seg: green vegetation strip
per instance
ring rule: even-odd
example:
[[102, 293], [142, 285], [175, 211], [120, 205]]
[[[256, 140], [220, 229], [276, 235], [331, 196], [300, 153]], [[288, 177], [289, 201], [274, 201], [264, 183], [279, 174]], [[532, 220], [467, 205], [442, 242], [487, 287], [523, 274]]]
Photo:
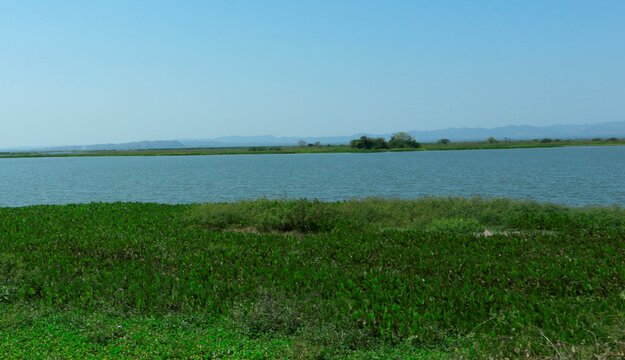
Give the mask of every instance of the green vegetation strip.
[[358, 145], [361, 140], [357, 139], [350, 145], [330, 145], [310, 144], [306, 146], [263, 146], [241, 147], [200, 148], [166, 149], [134, 150], [104, 150], [52, 152], [41, 151], [29, 152], [0, 152], [0, 158], [62, 157], [115, 156], [177, 156], [210, 155], [239, 155], [262, 154], [288, 154], [343, 153], [395, 152], [437, 150], [474, 150], [497, 149], [534, 148], [546, 148], [576, 146], [625, 146], [625, 139], [615, 139], [570, 140], [548, 139], [540, 139], [523, 141], [509, 140], [500, 141], [495, 139], [490, 139], [486, 141], [464, 142], [451, 142], [447, 139], [442, 139], [436, 143], [424, 143], [413, 146], [409, 144], [404, 147], [391, 147], [378, 144], [374, 141], [381, 142], [380, 138], [375, 138], [370, 148], [363, 148]]
[[0, 208], [0, 353], [11, 358], [144, 358], [163, 357], [232, 358], [358, 358], [539, 357], [625, 357], [625, 211], [621, 208], [571, 208], [499, 199], [426, 198], [415, 200], [368, 199], [333, 203], [303, 200], [291, 201], [256, 200], [229, 204], [173, 205], [126, 203]]

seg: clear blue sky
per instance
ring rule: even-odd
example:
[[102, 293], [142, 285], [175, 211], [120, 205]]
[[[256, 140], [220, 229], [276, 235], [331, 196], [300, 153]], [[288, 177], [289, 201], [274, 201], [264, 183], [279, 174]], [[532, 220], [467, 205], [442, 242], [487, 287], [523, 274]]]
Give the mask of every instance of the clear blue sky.
[[82, 144], [153, 139], [206, 138], [227, 135], [258, 135], [267, 134], [297, 136], [350, 135], [357, 132], [386, 133], [401, 130], [422, 130], [452, 127], [491, 127], [514, 124], [547, 125], [561, 123], [588, 123], [625, 120], [625, 1], [524, 0], [458, 1], [266, 1], [128, 1], [48, 1], [6, 0], [0, 1], [0, 146]]

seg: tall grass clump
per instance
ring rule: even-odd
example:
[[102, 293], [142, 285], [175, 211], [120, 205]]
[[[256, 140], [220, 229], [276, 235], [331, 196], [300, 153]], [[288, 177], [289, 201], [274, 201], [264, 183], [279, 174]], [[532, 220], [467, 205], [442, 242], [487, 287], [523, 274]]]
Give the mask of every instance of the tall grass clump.
[[504, 230], [548, 231], [571, 230], [602, 231], [606, 230], [625, 229], [625, 211], [621, 208], [569, 208], [557, 205], [507, 199], [459, 198], [452, 197], [444, 198], [427, 197], [413, 200], [373, 198], [335, 202], [322, 202], [315, 200], [263, 200], [198, 205], [186, 216], [190, 223], [201, 225], [209, 229], [252, 229], [263, 232], [278, 231], [323, 232], [338, 228], [346, 224], [371, 228], [436, 229], [443, 227], [452, 227], [465, 232], [483, 231], [487, 229]]

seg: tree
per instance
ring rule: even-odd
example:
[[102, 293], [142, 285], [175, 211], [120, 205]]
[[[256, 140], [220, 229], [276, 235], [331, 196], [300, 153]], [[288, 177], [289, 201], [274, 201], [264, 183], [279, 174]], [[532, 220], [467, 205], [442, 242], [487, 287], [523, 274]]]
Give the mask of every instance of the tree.
[[299, 140], [301, 141], [297, 141], [299, 142], [297, 143], [299, 147], [305, 147], [307, 146], [307, 142], [304, 140]]
[[442, 138], [437, 141], [440, 144], [446, 144], [450, 143], [450, 140], [446, 138]]
[[352, 140], [350, 144], [352, 148], [365, 149], [388, 149], [389, 145], [383, 137], [375, 138], [371, 138], [367, 136], [361, 136], [361, 138]]
[[352, 148], [365, 149], [369, 149], [372, 147], [372, 143], [370, 138], [366, 136], [362, 136], [358, 139], [355, 139], [350, 142]]
[[372, 140], [373, 144], [372, 149], [388, 149], [389, 147], [389, 145], [386, 140], [382, 137], [377, 137], [379, 138], [373, 138]]
[[394, 134], [393, 135], [388, 144], [390, 148], [417, 148], [421, 145], [411, 136], [405, 132], [399, 132]]
[[490, 144], [493, 144], [497, 142], [497, 139], [496, 141], [495, 137], [492, 136], [487, 138], [487, 142]]

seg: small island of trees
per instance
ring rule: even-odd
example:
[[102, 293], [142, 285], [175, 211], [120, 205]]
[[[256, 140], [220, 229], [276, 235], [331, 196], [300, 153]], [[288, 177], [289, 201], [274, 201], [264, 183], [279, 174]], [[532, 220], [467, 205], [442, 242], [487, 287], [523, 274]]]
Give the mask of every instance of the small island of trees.
[[415, 148], [418, 148], [422, 145], [406, 132], [399, 132], [392, 135], [391, 139], [387, 142], [384, 137], [380, 137], [374, 138], [366, 136], [362, 136], [358, 139], [355, 139], [350, 142], [351, 147], [354, 148], [369, 150], [388, 149]]

